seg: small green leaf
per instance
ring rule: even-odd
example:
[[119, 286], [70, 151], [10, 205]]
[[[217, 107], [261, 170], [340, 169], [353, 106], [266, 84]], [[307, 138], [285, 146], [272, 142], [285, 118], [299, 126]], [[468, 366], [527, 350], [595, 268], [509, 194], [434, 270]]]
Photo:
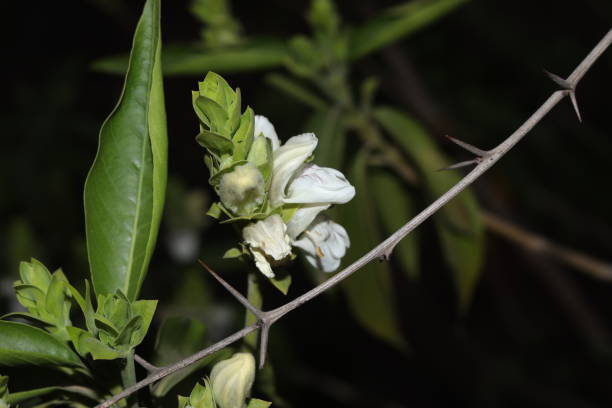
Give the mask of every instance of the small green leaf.
[[[379, 170], [371, 173], [370, 178], [370, 184], [373, 188], [374, 195], [377, 205], [378, 214], [387, 235], [396, 231], [407, 222], [415, 215], [414, 206], [407, 187], [395, 176], [385, 171]], [[402, 266], [404, 271], [409, 277], [414, 278], [418, 277], [419, 273], [419, 257], [417, 231], [413, 232], [400, 241], [395, 248], [392, 255], [398, 258]]]
[[[463, 312], [468, 307], [480, 273], [484, 254], [484, 228], [476, 198], [468, 188], [450, 202], [434, 217], [446, 259], [453, 272], [458, 295], [459, 305]], [[435, 170], [449, 166], [449, 162], [439, 150], [421, 126], [403, 112], [388, 108], [379, 108], [374, 111], [374, 116], [388, 133], [415, 163], [421, 171], [430, 199], [436, 199], [457, 183], [461, 178], [457, 171], [448, 171], [440, 172]]]
[[70, 395], [74, 395], [87, 398], [91, 400], [90, 402], [93, 403], [97, 402], [98, 396], [94, 391], [88, 388], [80, 386], [68, 386], [64, 387], [58, 386], [49, 386], [51, 387], [46, 387], [13, 393], [9, 394], [7, 401], [11, 404], [16, 404], [32, 398], [48, 395], [54, 393], [58, 393]]
[[200, 96], [195, 99], [194, 110], [198, 113], [202, 114], [197, 116], [205, 119], [204, 124], [209, 128], [211, 132], [216, 132], [226, 138], [231, 136], [229, 132], [225, 132], [225, 126], [228, 121], [228, 114], [225, 107], [221, 106], [218, 102], [206, 97]]
[[127, 351], [118, 351], [106, 345], [96, 338], [90, 333], [79, 328], [73, 327], [68, 327], [67, 330], [76, 349], [79, 354], [84, 357], [89, 354], [95, 360], [112, 360], [122, 358], [126, 355]]
[[282, 294], [287, 295], [290, 286], [292, 282], [292, 278], [290, 274], [285, 271], [280, 270], [275, 272], [276, 276], [273, 278], [269, 278], [269, 280], [275, 288], [276, 287]]
[[93, 285], [97, 294], [112, 294], [119, 288], [132, 300], [137, 298], [155, 246], [164, 201], [167, 170], [167, 146], [166, 123], [160, 57], [161, 52], [159, 0], [148, 0], [136, 28], [130, 60], [122, 94], [116, 107], [101, 128], [98, 152], [86, 180], [84, 195], [87, 245]]
[[230, 248], [224, 253], [223, 257], [224, 259], [228, 259], [237, 258], [243, 255], [243, 251], [239, 248]]
[[240, 124], [232, 139], [234, 149], [233, 156], [233, 161], [240, 161], [245, 160], [253, 142], [254, 130], [254, 111], [248, 106], [240, 118]]
[[45, 307], [49, 314], [54, 317], [54, 320], [57, 327], [65, 327], [71, 324], [69, 315], [70, 309], [70, 301], [66, 298], [67, 284], [67, 280], [61, 271], [54, 273], [48, 288], [46, 296]]
[[270, 402], [254, 398], [251, 398], [248, 403], [247, 408], [267, 408], [271, 406], [273, 404]]
[[[394, 296], [388, 263], [371, 262], [349, 278], [342, 282], [341, 286], [347, 298], [351, 312], [359, 323], [367, 330], [376, 336], [401, 350], [406, 350], [407, 344], [401, 333], [397, 312], [395, 307]], [[354, 261], [381, 241], [380, 229], [376, 219], [376, 215], [372, 200], [367, 195], [371, 190], [367, 177], [367, 157], [365, 151], [360, 151], [354, 159], [349, 178], [354, 185], [357, 193], [354, 199], [338, 209], [342, 220], [341, 224], [346, 228], [351, 240], [351, 246], [348, 250], [344, 262], [349, 263]]]
[[369, 21], [362, 26], [357, 28], [351, 35], [350, 48], [349, 54], [351, 59], [359, 58], [394, 42], [436, 21], [468, 0], [414, 0], [407, 3], [390, 8], [377, 17]]
[[142, 317], [142, 322], [140, 328], [136, 331], [135, 335], [132, 339], [131, 345], [134, 347], [140, 344], [144, 339], [148, 331], [154, 316], [158, 301], [156, 300], [140, 300], [133, 303], [132, 306], [133, 312], [134, 314]]
[[119, 334], [115, 338], [112, 345], [118, 349], [125, 348], [129, 349], [133, 346], [132, 342], [132, 338], [134, 334], [141, 328], [142, 324], [142, 316], [135, 315], [123, 326]]
[[3, 321], [0, 321], [0, 366], [25, 366], [29, 365], [40, 366], [54, 366], [85, 367], [79, 358], [67, 345], [62, 343], [51, 335], [40, 329], [20, 323]]
[[220, 157], [224, 155], [232, 155], [234, 147], [232, 141], [221, 135], [205, 130], [204, 129], [201, 133], [196, 136], [196, 141], [202, 146], [209, 150], [214, 156]]
[[223, 213], [220, 206], [218, 202], [213, 202], [210, 207], [206, 213], [208, 215], [216, 219], [219, 219]]

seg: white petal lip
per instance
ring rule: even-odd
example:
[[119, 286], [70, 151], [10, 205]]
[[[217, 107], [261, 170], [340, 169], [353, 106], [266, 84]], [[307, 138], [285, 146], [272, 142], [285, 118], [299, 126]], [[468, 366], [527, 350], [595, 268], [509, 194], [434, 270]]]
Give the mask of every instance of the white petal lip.
[[270, 264], [263, 253], [258, 249], [251, 249], [251, 252], [254, 258], [255, 264], [256, 266], [263, 275], [269, 278], [274, 278], [275, 276]]
[[320, 167], [314, 164], [306, 164], [296, 175], [287, 188], [287, 195], [284, 199], [284, 203], [320, 203], [343, 204], [351, 200], [355, 194], [355, 188], [351, 185], [340, 171], [332, 168]]
[[302, 235], [299, 240], [294, 241], [293, 245], [301, 249], [305, 252], [306, 259], [315, 267], [324, 272], [329, 273], [334, 271], [339, 267], [342, 257], [346, 254], [346, 250], [350, 245], [350, 241], [345, 229], [340, 225], [332, 221], [321, 215], [319, 215]]
[[287, 224], [287, 233], [292, 240], [296, 239], [313, 221], [319, 213], [329, 208], [332, 204], [308, 204], [299, 208], [291, 218]]
[[290, 240], [286, 233], [287, 228], [279, 214], [273, 214], [265, 219], [248, 225], [243, 230], [243, 237], [246, 243], [253, 248], [259, 248], [267, 255], [271, 257], [275, 260], [281, 260], [288, 256], [291, 252]]
[[255, 138], [261, 134], [272, 141], [272, 147], [273, 151], [277, 149], [280, 145], [279, 139], [274, 127], [267, 117], [260, 115], [255, 115], [254, 120], [254, 132]]
[[305, 133], [291, 138], [274, 152], [272, 178], [270, 188], [270, 202], [272, 207], [278, 207], [284, 203], [284, 193], [288, 183], [307, 158], [311, 156], [317, 145], [318, 140], [313, 133]]

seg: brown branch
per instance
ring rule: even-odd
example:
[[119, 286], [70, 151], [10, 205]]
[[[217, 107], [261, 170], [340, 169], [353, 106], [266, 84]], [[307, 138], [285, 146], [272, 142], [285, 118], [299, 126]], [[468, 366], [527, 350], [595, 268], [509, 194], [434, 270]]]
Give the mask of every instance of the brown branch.
[[[336, 285], [373, 260], [388, 257], [397, 243], [471, 184], [489, 169], [511, 149], [531, 130], [562, 100], [569, 95], [569, 91], [564, 89], [555, 92], [513, 133], [495, 148], [487, 152], [486, 156], [482, 157], [477, 166], [454, 186], [407, 223], [377, 246], [340, 272], [333, 276], [316, 287], [284, 305], [270, 311], [264, 312], [257, 323], [246, 327], [215, 344], [191, 356], [172, 365], [163, 368], [97, 406], [97, 408], [107, 408], [138, 390], [211, 354], [244, 337], [264, 324], [267, 329], [277, 320]], [[572, 90], [597, 59], [609, 46], [612, 42], [612, 28], [591, 51], [566, 80]]]

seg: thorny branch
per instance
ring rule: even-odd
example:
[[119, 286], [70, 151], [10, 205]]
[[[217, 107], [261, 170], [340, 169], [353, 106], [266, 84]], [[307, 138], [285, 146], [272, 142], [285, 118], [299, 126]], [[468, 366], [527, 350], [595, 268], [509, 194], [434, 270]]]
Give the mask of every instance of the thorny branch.
[[[593, 64], [612, 43], [612, 28], [590, 52], [567, 79], [554, 80], [563, 88], [554, 93], [513, 133], [495, 148], [488, 151], [468, 149], [479, 154], [472, 162], [478, 165], [450, 189], [411, 220], [377, 246], [340, 272], [309, 291], [282, 306], [269, 311], [261, 311], [251, 306], [247, 306], [251, 311], [257, 310], [258, 322], [246, 327], [205, 349], [174, 364], [162, 368], [100, 404], [95, 408], [107, 408], [138, 390], [198, 361], [203, 358], [244, 337], [258, 328], [262, 329], [260, 348], [260, 364], [264, 363], [267, 336], [270, 326], [288, 313], [316, 297], [342, 281], [375, 259], [388, 259], [397, 243], [461, 192], [488, 170], [511, 149], [530, 131], [562, 100], [569, 95], [578, 114], [575, 92], [576, 86]], [[243, 303], [244, 298], [240, 295], [236, 297]], [[217, 279], [221, 278], [209, 269]], [[237, 292], [230, 291], [235, 297]]]

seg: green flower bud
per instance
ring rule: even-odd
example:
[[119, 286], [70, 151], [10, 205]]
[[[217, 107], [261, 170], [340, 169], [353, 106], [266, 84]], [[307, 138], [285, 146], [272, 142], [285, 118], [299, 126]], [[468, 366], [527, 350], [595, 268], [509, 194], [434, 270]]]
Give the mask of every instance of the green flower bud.
[[236, 167], [232, 171], [225, 174], [221, 177], [218, 193], [223, 204], [234, 213], [238, 215], [247, 215], [252, 213], [263, 203], [264, 197], [264, 182], [262, 174], [254, 164], [247, 163]]
[[220, 408], [242, 408], [246, 407], [246, 399], [249, 395], [255, 376], [255, 358], [249, 353], [236, 353], [229, 359], [221, 361], [214, 366], [211, 373], [211, 383], [214, 397], [216, 402]]

